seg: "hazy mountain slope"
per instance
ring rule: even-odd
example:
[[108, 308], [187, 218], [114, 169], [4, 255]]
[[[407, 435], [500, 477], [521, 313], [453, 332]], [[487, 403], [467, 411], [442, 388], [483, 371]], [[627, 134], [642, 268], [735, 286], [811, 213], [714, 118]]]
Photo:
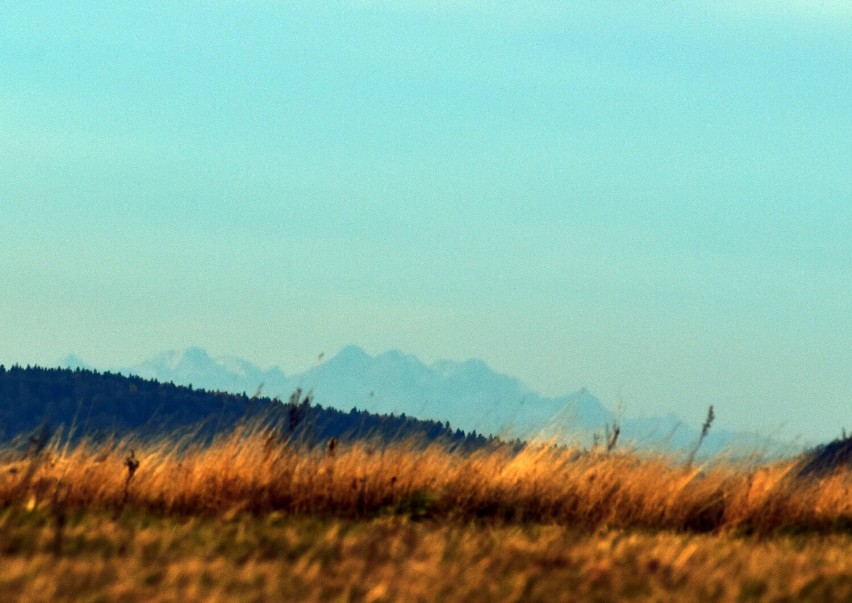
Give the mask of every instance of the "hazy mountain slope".
[[597, 428], [611, 418], [611, 413], [593, 396], [586, 391], [558, 398], [544, 398], [516, 379], [494, 372], [481, 360], [469, 360], [464, 362], [440, 361], [429, 366], [413, 356], [393, 350], [372, 358], [358, 346], [348, 346], [332, 359], [300, 376], [298, 380], [314, 390], [319, 403], [338, 408], [356, 407], [379, 413], [399, 413], [448, 422], [466, 431], [474, 430], [480, 433], [529, 438], [542, 432], [555, 433], [554, 422], [564, 431], [584, 431]]
[[70, 353], [59, 363], [62, 368], [74, 369], [91, 370], [94, 368], [86, 362], [76, 354]]
[[[296, 386], [313, 392], [316, 403], [348, 412], [352, 408], [380, 414], [395, 414], [450, 423], [452, 427], [484, 434], [523, 439], [541, 438], [587, 446], [593, 443], [593, 434], [603, 435], [605, 426], [612, 424], [616, 416], [586, 389], [557, 397], [542, 396], [515, 378], [495, 372], [479, 359], [460, 362], [444, 360], [427, 365], [414, 356], [393, 350], [374, 357], [352, 344], [321, 364], [299, 374], [287, 376], [278, 368], [262, 370], [250, 362], [236, 357], [212, 358], [202, 349], [195, 347], [182, 351], [170, 351], [120, 372], [198, 388], [253, 395], [261, 385], [263, 394], [287, 399]], [[689, 451], [699, 439], [701, 417], [690, 417], [690, 424], [673, 414], [663, 416], [622, 418], [620, 445], [655, 449]], [[734, 444], [738, 449], [758, 449], [777, 454], [778, 444], [752, 434], [729, 432], [713, 427], [701, 447], [700, 455], [714, 454]], [[79, 357], [68, 357], [78, 365], [85, 365]]]
[[198, 347], [192, 347], [182, 351], [169, 351], [137, 365], [119, 369], [122, 374], [133, 375], [181, 385], [189, 385], [210, 391], [221, 391], [252, 396], [260, 390], [262, 395], [286, 399], [296, 386], [280, 369], [275, 367], [265, 371], [248, 361], [234, 357], [211, 358], [205, 350]]

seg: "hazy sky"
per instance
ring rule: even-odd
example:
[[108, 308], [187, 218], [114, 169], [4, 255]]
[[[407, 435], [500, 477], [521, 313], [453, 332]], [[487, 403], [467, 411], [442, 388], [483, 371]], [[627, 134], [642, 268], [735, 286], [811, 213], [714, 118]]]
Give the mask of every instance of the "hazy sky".
[[54, 364], [72, 350], [99, 367], [129, 365], [164, 350], [196, 345], [295, 372], [353, 342], [374, 353], [397, 347], [426, 360], [480, 358], [547, 394], [588, 387], [612, 407], [623, 401], [626, 415], [676, 412], [697, 425], [712, 402], [722, 426], [829, 438], [852, 426], [852, 8], [848, 1], [803, 0], [515, 2], [448, 0], [245, 2], [0, 2], [0, 362]]

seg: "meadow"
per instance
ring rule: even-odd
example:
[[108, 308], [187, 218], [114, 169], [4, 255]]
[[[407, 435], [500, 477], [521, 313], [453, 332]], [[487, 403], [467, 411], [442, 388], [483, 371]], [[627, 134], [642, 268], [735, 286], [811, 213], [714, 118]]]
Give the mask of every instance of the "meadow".
[[167, 601], [228, 600], [503, 601], [634, 600], [803, 601], [852, 600], [852, 472], [843, 469], [820, 477], [798, 477], [799, 460], [686, 462], [680, 458], [629, 451], [581, 450], [543, 444], [517, 449], [498, 445], [468, 453], [414, 441], [380, 445], [366, 440], [311, 448], [281, 439], [274, 431], [245, 426], [205, 447], [174, 440], [146, 443], [129, 439], [98, 443], [31, 442], [29, 447], [5, 449], [0, 456], [0, 595], [3, 601]]

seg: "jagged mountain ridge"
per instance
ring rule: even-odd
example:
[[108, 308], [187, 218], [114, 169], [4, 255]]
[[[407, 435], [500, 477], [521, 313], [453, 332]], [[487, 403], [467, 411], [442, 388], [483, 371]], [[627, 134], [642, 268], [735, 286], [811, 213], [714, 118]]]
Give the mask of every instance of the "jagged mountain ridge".
[[[378, 414], [396, 414], [451, 423], [451, 427], [482, 434], [525, 439], [543, 438], [586, 446], [617, 417], [586, 389], [556, 397], [542, 396], [515, 378], [495, 372], [483, 361], [474, 359], [461, 362], [441, 360], [428, 365], [414, 356], [395, 349], [373, 357], [358, 346], [350, 345], [323, 362], [301, 373], [288, 376], [279, 368], [262, 369], [247, 360], [235, 357], [213, 358], [200, 347], [166, 352], [137, 365], [112, 370], [127, 374], [211, 390], [250, 395], [261, 389], [263, 395], [285, 399], [297, 388], [313, 391], [317, 403], [344, 411], [354, 408]], [[688, 450], [697, 442], [699, 430], [670, 413], [660, 417], [640, 417], [620, 421], [623, 444], [670, 450]], [[733, 442], [740, 447], [766, 448], [768, 442], [755, 436], [713, 429], [702, 445], [702, 455], [717, 453]], [[79, 357], [69, 356], [78, 366], [84, 363]]]
[[562, 414], [573, 414], [576, 421], [562, 425], [563, 431], [572, 428], [582, 430], [593, 429], [612, 419], [612, 414], [595, 398], [584, 391], [558, 398], [547, 398], [538, 394], [514, 378], [492, 371], [481, 359], [458, 362], [443, 360], [427, 365], [414, 356], [395, 350], [373, 357], [357, 346], [349, 346], [328, 361], [303, 373], [298, 379], [316, 392], [317, 400], [333, 406], [343, 403], [381, 413], [400, 413], [442, 421], [447, 420], [455, 427], [468, 431], [527, 439], [553, 427], [552, 422]]
[[281, 397], [293, 390], [293, 384], [279, 368], [274, 367], [264, 371], [249, 361], [235, 357], [212, 358], [206, 351], [199, 347], [191, 347], [184, 350], [168, 351], [134, 366], [121, 369], [120, 372], [163, 382], [173, 382], [180, 385], [191, 385], [204, 389], [252, 396], [259, 391], [264, 395]]
[[117, 369], [120, 373], [206, 389], [251, 395], [259, 389], [265, 394], [285, 399], [297, 388], [313, 391], [317, 403], [342, 410], [357, 408], [380, 414], [403, 414], [414, 417], [450, 422], [453, 427], [468, 431], [528, 439], [540, 434], [546, 437], [559, 433], [595, 430], [613, 419], [613, 415], [587, 389], [554, 399], [541, 396], [515, 378], [494, 372], [481, 360], [454, 361], [443, 360], [427, 365], [414, 356], [394, 349], [374, 357], [352, 344], [324, 362], [302, 373], [288, 376], [277, 367], [264, 370], [245, 360], [232, 357], [214, 358], [198, 347], [166, 352], [136, 365]]

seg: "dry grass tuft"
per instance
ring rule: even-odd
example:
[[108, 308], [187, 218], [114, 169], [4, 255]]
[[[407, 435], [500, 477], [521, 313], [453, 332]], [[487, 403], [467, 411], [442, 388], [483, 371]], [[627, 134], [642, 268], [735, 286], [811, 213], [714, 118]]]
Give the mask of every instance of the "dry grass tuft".
[[131, 442], [70, 447], [46, 446], [35, 455], [16, 459], [8, 451], [0, 462], [0, 506], [61, 509], [62, 514], [78, 509], [132, 510], [161, 515], [181, 516], [285, 513], [304, 516], [366, 518], [388, 515], [518, 523], [556, 523], [586, 530], [637, 528], [697, 532], [730, 531], [766, 534], [782, 531], [849, 532], [852, 528], [852, 471], [840, 471], [820, 479], [796, 480], [794, 460], [759, 467], [718, 463], [702, 467], [682, 466], [665, 457], [647, 457], [631, 452], [592, 453], [549, 446], [528, 447], [517, 453], [507, 449], [482, 450], [465, 456], [436, 445], [426, 447], [404, 442], [382, 447], [364, 441], [348, 445], [336, 442], [313, 450], [283, 442], [264, 429], [245, 427], [207, 447], [193, 447], [176, 440], [131, 447]]

